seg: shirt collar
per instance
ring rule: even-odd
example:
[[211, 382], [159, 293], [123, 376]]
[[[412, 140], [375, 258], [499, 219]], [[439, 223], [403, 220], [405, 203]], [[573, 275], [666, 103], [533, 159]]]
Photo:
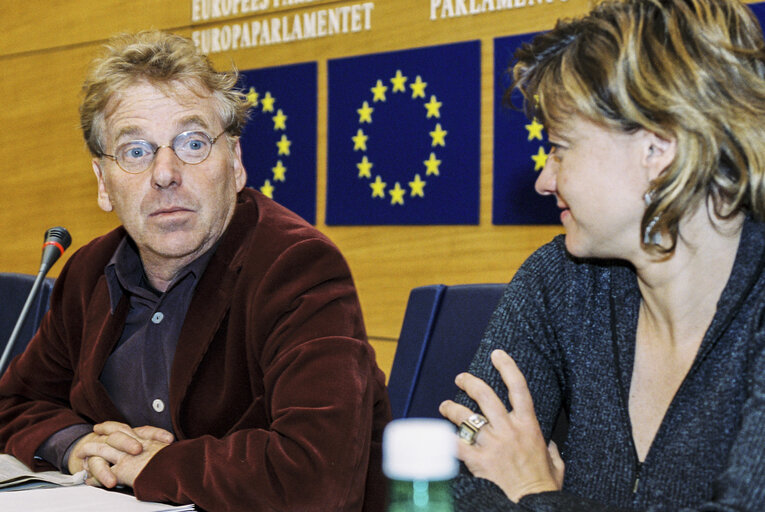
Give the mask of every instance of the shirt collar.
[[[106, 266], [104, 271], [111, 303], [111, 310], [113, 314], [123, 294], [127, 293], [143, 295], [156, 296], [154, 292], [150, 290], [144, 285], [145, 279], [144, 269], [137, 247], [129, 236], [125, 236], [120, 242]], [[218, 246], [217, 242], [212, 248], [182, 269], [173, 279], [168, 287], [168, 291], [174, 287], [178, 282], [190, 275], [195, 282], [199, 280]]]

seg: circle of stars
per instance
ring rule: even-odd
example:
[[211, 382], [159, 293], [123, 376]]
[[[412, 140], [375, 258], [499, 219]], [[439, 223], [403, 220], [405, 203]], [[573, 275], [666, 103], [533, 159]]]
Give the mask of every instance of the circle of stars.
[[[403, 75], [402, 70], [397, 70], [395, 76], [389, 79], [390, 87], [382, 79], [378, 79], [375, 84], [370, 90], [372, 94], [371, 103], [365, 100], [357, 110], [360, 126], [352, 139], [354, 151], [359, 151], [363, 153], [361, 161], [356, 164], [358, 171], [358, 178], [370, 180], [371, 198], [386, 199], [386, 189], [392, 205], [403, 205], [407, 190], [397, 180], [390, 189], [379, 173], [372, 179], [374, 163], [369, 160], [366, 153], [369, 136], [364, 132], [363, 125], [373, 123], [374, 103], [386, 103], [389, 90], [391, 94], [406, 94], [410, 91], [412, 100], [422, 100], [427, 120], [435, 118], [436, 122], [434, 129], [430, 133], [432, 150], [427, 159], [423, 160], [424, 176], [439, 176], [441, 160], [438, 159], [435, 152], [437, 147], [445, 147], [445, 139], [448, 132], [444, 130], [439, 121], [441, 116], [440, 111], [442, 104], [434, 94], [427, 100], [426, 90], [427, 84], [419, 75], [407, 85], [409, 77]], [[424, 197], [427, 181], [422, 178], [421, 174], [416, 172], [412, 180], [408, 182], [409, 198]]]
[[259, 189], [263, 194], [272, 199], [274, 198], [275, 186], [276, 182], [285, 182], [286, 178], [287, 168], [280, 157], [288, 157], [290, 154], [290, 149], [292, 142], [287, 136], [287, 122], [288, 116], [280, 109], [275, 109], [276, 98], [272, 96], [270, 92], [266, 91], [262, 96], [254, 87], [250, 87], [246, 95], [248, 102], [255, 108], [260, 107], [263, 114], [271, 114], [271, 118], [274, 132], [281, 133], [280, 139], [276, 141], [277, 158], [277, 162], [275, 166], [271, 168], [272, 175], [272, 179], [266, 179]]

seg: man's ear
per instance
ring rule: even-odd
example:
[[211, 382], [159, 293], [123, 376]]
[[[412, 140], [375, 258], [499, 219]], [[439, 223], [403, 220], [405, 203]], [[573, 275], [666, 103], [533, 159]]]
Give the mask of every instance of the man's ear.
[[100, 163], [98, 159], [92, 159], [92, 167], [97, 179], [98, 185], [97, 201], [100, 208], [106, 212], [110, 212], [113, 210], [113, 206], [111, 202]]
[[648, 175], [649, 182], [657, 179], [661, 174], [675, 159], [677, 149], [676, 138], [666, 139], [652, 132], [646, 132], [643, 159], [643, 165], [648, 169], [649, 177]]
[[245, 187], [247, 180], [246, 170], [245, 169], [242, 160], [242, 154], [241, 149], [240, 140], [238, 137], [234, 146], [233, 163], [233, 169], [235, 176], [236, 189], [238, 193]]

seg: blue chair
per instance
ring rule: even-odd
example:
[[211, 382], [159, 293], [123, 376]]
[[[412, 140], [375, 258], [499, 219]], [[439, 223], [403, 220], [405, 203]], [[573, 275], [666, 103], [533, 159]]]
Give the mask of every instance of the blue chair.
[[466, 370], [476, 351], [489, 319], [504, 291], [506, 284], [471, 284], [450, 286], [433, 285], [414, 288], [410, 294], [389, 380], [388, 389], [394, 418], [415, 417], [441, 417], [437, 407], [444, 399], [452, 399], [459, 390], [453, 382], [457, 374]]
[[[13, 273], [0, 273], [0, 354], [2, 354], [15, 325], [34, 282], [35, 276], [27, 274]], [[46, 278], [42, 284], [36, 298], [31, 305], [27, 318], [23, 324], [15, 345], [12, 350], [9, 361], [23, 351], [37, 330], [49, 306], [51, 291], [55, 282], [54, 278]]]
[[[433, 285], [414, 288], [410, 293], [389, 379], [388, 388], [392, 410], [393, 418], [420, 417], [442, 418], [437, 408], [443, 400], [454, 398], [458, 391], [453, 379], [458, 373], [466, 371], [477, 349], [489, 320], [505, 289], [506, 284], [470, 284], [453, 286]], [[552, 438], [559, 447], [563, 447], [568, 428], [567, 416], [562, 410], [553, 429]]]

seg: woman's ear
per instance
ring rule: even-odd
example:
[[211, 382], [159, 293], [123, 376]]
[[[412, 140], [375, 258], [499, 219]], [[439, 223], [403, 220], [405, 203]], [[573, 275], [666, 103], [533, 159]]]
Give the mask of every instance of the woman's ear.
[[649, 181], [657, 179], [666, 168], [674, 161], [676, 154], [676, 141], [674, 138], [670, 139], [663, 138], [652, 132], [645, 131], [643, 165], [647, 168]]

